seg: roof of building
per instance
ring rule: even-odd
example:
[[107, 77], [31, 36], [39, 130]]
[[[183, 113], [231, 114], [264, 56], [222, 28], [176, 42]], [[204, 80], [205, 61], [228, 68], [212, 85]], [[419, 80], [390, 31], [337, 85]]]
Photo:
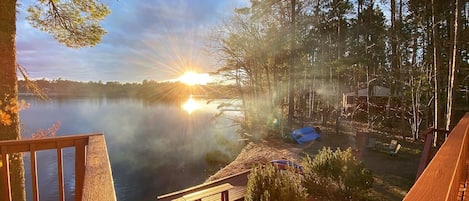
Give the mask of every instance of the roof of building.
[[[386, 97], [390, 96], [390, 89], [386, 87], [378, 86], [374, 86], [371, 92], [371, 96], [382, 97]], [[356, 91], [355, 91], [344, 93], [344, 96], [359, 96], [357, 97], [367, 96], [368, 87], [363, 89], [358, 89], [358, 95]]]

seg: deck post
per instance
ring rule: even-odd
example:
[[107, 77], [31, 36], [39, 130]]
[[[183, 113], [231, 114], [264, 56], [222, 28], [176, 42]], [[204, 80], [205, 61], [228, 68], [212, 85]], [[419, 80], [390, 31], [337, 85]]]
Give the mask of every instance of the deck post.
[[60, 201], [64, 201], [65, 199], [64, 184], [63, 165], [63, 156], [62, 147], [60, 141], [57, 141], [57, 150], [56, 148], [57, 154], [57, 167], [58, 185], [59, 199]]
[[10, 181], [9, 166], [9, 156], [7, 153], [7, 148], [4, 146], [2, 146], [1, 149], [1, 162], [2, 160], [1, 174], [3, 178], [3, 188], [4, 186], [3, 193], [3, 200], [7, 201], [11, 201], [12, 200], [11, 193], [10, 189], [11, 189]]
[[75, 200], [77, 201], [81, 201], [82, 199], [83, 192], [84, 178], [85, 171], [86, 157], [86, 151], [85, 147], [87, 143], [86, 142], [85, 140], [81, 139], [75, 141], [76, 145], [75, 146]]
[[36, 152], [34, 143], [29, 145], [30, 149], [30, 166], [31, 172], [32, 192], [33, 196], [32, 194], [33, 201], [39, 201], [38, 181], [37, 178], [37, 171]]

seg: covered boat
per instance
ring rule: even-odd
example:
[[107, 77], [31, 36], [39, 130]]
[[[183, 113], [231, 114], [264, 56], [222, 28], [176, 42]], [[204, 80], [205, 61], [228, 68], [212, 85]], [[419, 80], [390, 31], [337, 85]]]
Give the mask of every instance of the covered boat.
[[292, 138], [299, 144], [301, 144], [308, 143], [312, 141], [319, 140], [320, 136], [317, 131], [313, 128], [309, 126], [295, 130], [291, 133]]

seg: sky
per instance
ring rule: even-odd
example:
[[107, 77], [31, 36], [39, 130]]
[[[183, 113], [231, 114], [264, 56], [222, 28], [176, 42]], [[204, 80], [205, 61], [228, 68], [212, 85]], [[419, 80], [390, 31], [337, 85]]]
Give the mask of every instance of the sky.
[[17, 62], [25, 68], [30, 78], [35, 79], [46, 79], [53, 80], [57, 79], [81, 81], [85, 82], [96, 81], [142, 82], [144, 80], [153, 80], [162, 81], [174, 79], [182, 75], [185, 71], [190, 70], [198, 72], [211, 72], [217, 70], [217, 62], [215, 57], [210, 55], [207, 46], [209, 37], [214, 29], [232, 16], [235, 8], [243, 7], [248, 5], [249, 0], [105, 0], [112, 12], [101, 24], [108, 33], [103, 36], [101, 43], [91, 48], [72, 49], [60, 44], [51, 36], [32, 27], [26, 19], [28, 8], [33, 0], [19, 0], [17, 19], [17, 34], [16, 38], [17, 52]]

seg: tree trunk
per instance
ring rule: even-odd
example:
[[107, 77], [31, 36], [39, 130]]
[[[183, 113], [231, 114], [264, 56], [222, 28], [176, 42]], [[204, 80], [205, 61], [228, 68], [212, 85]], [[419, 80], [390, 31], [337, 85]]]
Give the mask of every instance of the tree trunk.
[[[340, 90], [340, 77], [338, 72], [337, 71], [336, 80], [336, 99], [335, 118], [335, 128], [337, 135], [340, 131], [340, 121], [341, 107]], [[338, 18], [337, 31], [337, 42], [336, 40], [337, 46], [337, 61], [339, 64], [341, 59], [342, 53], [342, 35], [341, 24], [342, 26], [341, 20], [342, 16], [337, 16]]]
[[387, 108], [386, 113], [386, 118], [390, 118], [394, 115], [391, 114], [391, 109], [393, 106], [393, 99], [396, 89], [398, 78], [398, 57], [397, 38], [396, 33], [397, 35], [396, 26], [396, 4], [395, 0], [391, 0], [390, 2], [391, 10], [391, 29], [390, 33], [391, 35], [390, 39], [391, 51], [391, 78], [392, 80], [390, 84], [390, 95], [388, 98]]
[[[6, 110], [5, 105], [7, 104], [15, 106], [18, 104], [18, 94], [16, 70], [16, 50], [15, 46], [16, 24], [16, 0], [2, 0], [0, 4], [0, 75], [0, 103], [0, 110], [10, 115], [11, 125], [0, 124], [0, 140], [13, 140], [20, 139], [19, 118], [18, 110]], [[10, 171], [12, 194], [12, 199], [16, 201], [25, 201], [24, 174], [23, 158], [21, 154], [14, 154], [10, 156]], [[1, 185], [0, 189], [3, 193], [5, 186]], [[5, 178], [0, 177], [2, 185]]]
[[373, 86], [370, 86], [370, 82], [369, 69], [370, 68], [369, 65], [367, 65], [366, 70], [366, 85], [367, 93], [366, 100], [367, 118], [367, 129], [371, 129], [372, 128], [371, 125], [372, 123], [370, 109], [371, 102], [370, 101], [370, 95], [371, 89], [369, 88]]
[[291, 22], [290, 31], [291, 41], [290, 58], [289, 79], [289, 87], [288, 92], [289, 90], [288, 101], [288, 127], [293, 128], [294, 105], [294, 86], [295, 82], [294, 78], [295, 70], [295, 30], [296, 28], [295, 23], [295, 8], [296, 4], [295, 0], [291, 0]]
[[[431, 0], [432, 18], [432, 36], [433, 42], [432, 40], [433, 46], [433, 54], [434, 84], [434, 123], [433, 125], [434, 129], [438, 129], [438, 99], [438, 60], [437, 35], [436, 15], [435, 8], [435, 0]], [[436, 146], [438, 134], [437, 132], [434, 132], [434, 146]]]
[[447, 106], [446, 121], [446, 125], [445, 129], [450, 131], [451, 121], [452, 109], [453, 97], [452, 99], [454, 85], [455, 73], [458, 52], [457, 49], [458, 34], [459, 14], [459, 0], [455, 0], [454, 21], [454, 26], [453, 47], [451, 63], [450, 68], [448, 75], [448, 80], [447, 101]]
[[[408, 119], [411, 127], [412, 137], [413, 140], [417, 140], [419, 136], [418, 136], [422, 119], [420, 115], [421, 98], [422, 74], [425, 73], [422, 66], [420, 69], [419, 76], [417, 76], [417, 78], [414, 77], [414, 67], [416, 66], [417, 60], [417, 45], [418, 43], [417, 36], [413, 36], [412, 51], [411, 59], [411, 63], [410, 82], [409, 80], [411, 90], [412, 112], [412, 117]], [[417, 84], [415, 80], [416, 78], [417, 80]]]

